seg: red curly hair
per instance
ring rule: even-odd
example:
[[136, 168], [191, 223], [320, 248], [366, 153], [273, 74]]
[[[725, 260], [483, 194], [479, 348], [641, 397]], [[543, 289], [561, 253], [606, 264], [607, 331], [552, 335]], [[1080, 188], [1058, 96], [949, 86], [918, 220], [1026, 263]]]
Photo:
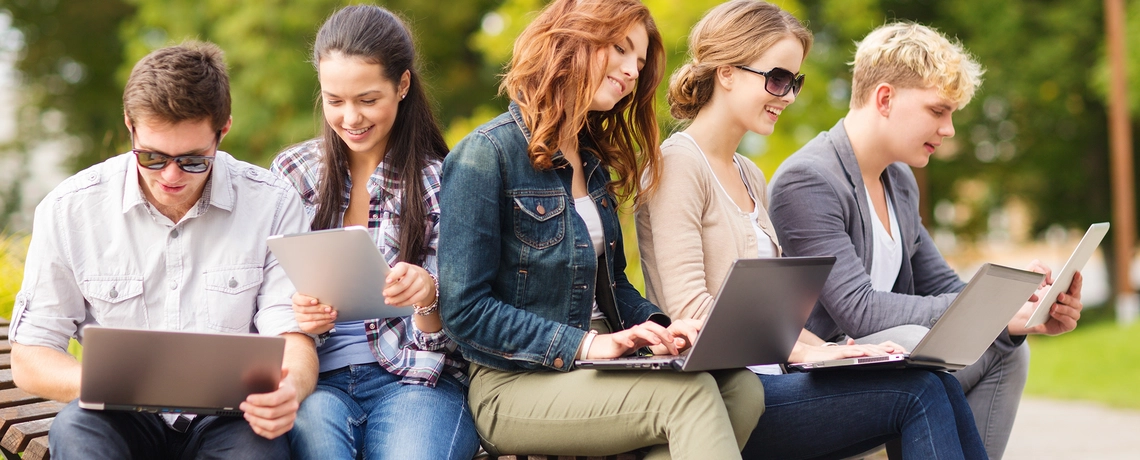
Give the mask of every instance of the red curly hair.
[[[655, 91], [664, 74], [665, 60], [661, 36], [647, 8], [636, 0], [556, 0], [545, 8], [516, 39], [509, 68], [499, 89], [520, 106], [526, 126], [533, 132], [527, 151], [534, 167], [539, 170], [552, 169], [552, 157], [561, 144], [578, 150], [578, 137], [584, 128], [598, 148], [593, 152], [614, 175], [608, 190], [624, 200], [653, 189], [659, 176], [660, 160], [659, 135], [655, 109]], [[640, 23], [645, 27], [648, 37], [647, 55], [633, 92], [622, 99], [610, 110], [603, 112], [587, 110], [602, 81], [608, 62], [595, 57], [624, 38], [630, 27]], [[643, 183], [640, 179], [646, 170], [647, 179]]]

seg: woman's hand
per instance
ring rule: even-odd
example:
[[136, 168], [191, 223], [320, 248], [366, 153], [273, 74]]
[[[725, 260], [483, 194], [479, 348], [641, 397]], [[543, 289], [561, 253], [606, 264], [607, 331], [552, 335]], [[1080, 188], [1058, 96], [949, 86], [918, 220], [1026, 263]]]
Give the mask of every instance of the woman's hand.
[[[666, 329], [673, 337], [672, 341], [677, 353], [683, 352], [692, 346], [696, 339], [703, 324], [703, 321], [692, 319], [679, 319], [672, 322], [670, 326]], [[655, 345], [650, 347], [651, 351], [656, 355], [673, 354], [663, 345]]]
[[429, 272], [422, 267], [404, 262], [398, 262], [391, 270], [385, 281], [387, 285], [383, 291], [385, 303], [392, 306], [408, 306], [412, 305], [427, 306], [436, 300], [437, 293], [434, 281]]
[[665, 354], [677, 354], [677, 346], [674, 339], [680, 339], [674, 336], [668, 329], [652, 321], [648, 321], [615, 333], [596, 335], [584, 358], [597, 359], [604, 359], [621, 357], [631, 351], [642, 347], [660, 345], [664, 347]]
[[789, 358], [789, 362], [796, 363], [812, 362], [868, 356], [881, 356], [908, 352], [904, 347], [889, 341], [877, 344], [856, 345], [853, 339], [848, 339], [847, 345], [827, 346], [809, 345], [803, 342], [797, 342]]
[[310, 334], [321, 334], [327, 332], [332, 329], [337, 313], [331, 306], [319, 303], [317, 298], [307, 296], [296, 292], [292, 297], [293, 309], [297, 321], [301, 330]]

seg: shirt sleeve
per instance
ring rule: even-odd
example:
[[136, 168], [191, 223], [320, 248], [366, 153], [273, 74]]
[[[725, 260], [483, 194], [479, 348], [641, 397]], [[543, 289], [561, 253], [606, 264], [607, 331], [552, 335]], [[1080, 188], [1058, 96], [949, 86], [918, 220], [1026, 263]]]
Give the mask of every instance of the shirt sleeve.
[[[259, 333], [273, 336], [293, 332], [302, 333], [293, 311], [291, 297], [295, 293], [295, 289], [276, 257], [266, 248], [263, 282], [260, 289], [254, 322]], [[291, 191], [281, 190], [277, 213], [271, 235], [299, 233], [307, 230], [306, 220], [299, 196]], [[317, 340], [316, 335], [306, 334]]]
[[12, 342], [30, 346], [43, 346], [66, 353], [70, 338], [75, 336], [79, 326], [86, 320], [86, 303], [69, 258], [67, 230], [61, 226], [65, 221], [61, 201], [50, 194], [36, 209], [33, 224], [33, 231], [24, 267], [24, 278], [13, 308], [10, 337]]

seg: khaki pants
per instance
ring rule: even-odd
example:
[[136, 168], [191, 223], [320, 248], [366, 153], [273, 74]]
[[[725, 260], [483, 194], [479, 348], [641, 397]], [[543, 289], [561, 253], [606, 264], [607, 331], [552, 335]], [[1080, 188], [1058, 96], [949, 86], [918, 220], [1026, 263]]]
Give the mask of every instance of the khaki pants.
[[472, 364], [469, 399], [476, 426], [485, 447], [493, 454], [531, 454], [599, 456], [616, 454], [655, 445], [646, 459], [740, 459], [740, 453], [764, 409], [763, 390], [758, 378], [747, 369], [689, 373], [662, 371], [600, 371], [577, 369], [570, 372], [506, 372]]

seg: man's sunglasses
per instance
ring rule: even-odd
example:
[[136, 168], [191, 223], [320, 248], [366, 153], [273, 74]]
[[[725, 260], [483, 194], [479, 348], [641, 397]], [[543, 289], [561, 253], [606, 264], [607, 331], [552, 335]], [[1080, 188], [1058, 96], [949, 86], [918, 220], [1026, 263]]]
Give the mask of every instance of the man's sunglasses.
[[771, 70], [766, 72], [742, 65], [735, 66], [742, 70], [760, 75], [766, 78], [765, 90], [774, 96], [781, 97], [786, 96], [790, 90], [797, 97], [802, 88], [805, 78], [803, 74], [797, 75], [783, 68], [776, 67]]
[[[215, 157], [213, 156], [191, 155], [184, 155], [174, 156], [159, 152], [143, 149], [131, 149], [136, 156], [139, 165], [147, 169], [154, 170], [163, 170], [172, 160], [184, 172], [197, 174], [208, 171]], [[216, 148], [220, 140], [220, 131], [216, 134], [214, 147]], [[134, 133], [132, 129], [132, 138], [134, 137]]]

